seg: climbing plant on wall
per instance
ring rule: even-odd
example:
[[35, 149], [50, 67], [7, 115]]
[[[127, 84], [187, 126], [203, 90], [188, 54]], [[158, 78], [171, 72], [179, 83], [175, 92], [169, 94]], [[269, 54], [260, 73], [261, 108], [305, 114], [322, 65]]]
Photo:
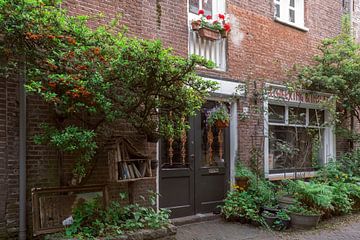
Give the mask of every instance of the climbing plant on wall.
[[25, 69], [27, 93], [40, 96], [50, 106], [56, 116], [56, 124], [50, 125], [43, 124], [41, 133], [34, 140], [40, 144], [48, 144], [59, 150], [72, 154], [77, 157], [74, 173], [79, 182], [87, 173], [88, 166], [96, 154], [100, 141], [105, 137], [104, 133], [111, 131], [115, 120], [124, 119], [131, 124], [140, 132], [152, 139], [165, 135], [180, 135], [186, 124], [181, 119], [185, 116], [193, 115], [201, 106], [206, 95], [217, 87], [214, 82], [204, 80], [195, 73], [195, 66], [213, 67], [213, 63], [197, 56], [186, 58], [173, 55], [171, 49], [164, 48], [159, 40], [150, 41], [127, 37], [116, 19], [109, 24], [95, 29], [89, 28], [87, 24], [89, 16], [70, 16], [60, 7], [61, 1], [41, 0], [0, 0], [0, 32], [1, 36], [0, 53], [7, 63], [0, 68], [4, 77], [8, 69]]

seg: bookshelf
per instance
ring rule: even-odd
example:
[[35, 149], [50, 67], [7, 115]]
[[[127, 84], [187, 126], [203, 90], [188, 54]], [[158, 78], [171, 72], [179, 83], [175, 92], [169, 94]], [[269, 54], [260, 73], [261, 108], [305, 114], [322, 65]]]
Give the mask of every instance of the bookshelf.
[[127, 140], [122, 138], [115, 142], [113, 148], [109, 152], [108, 156], [110, 176], [110, 182], [133, 182], [135, 181], [152, 179], [154, 178], [151, 167], [151, 160], [146, 156], [141, 153]]

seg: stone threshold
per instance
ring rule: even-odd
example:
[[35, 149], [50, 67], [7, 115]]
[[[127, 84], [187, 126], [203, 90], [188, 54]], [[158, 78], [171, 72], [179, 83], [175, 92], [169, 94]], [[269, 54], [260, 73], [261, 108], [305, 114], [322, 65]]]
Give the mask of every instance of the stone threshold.
[[220, 214], [207, 213], [205, 214], [199, 214], [183, 217], [171, 219], [172, 224], [176, 226], [180, 226], [195, 223], [209, 221], [222, 218]]

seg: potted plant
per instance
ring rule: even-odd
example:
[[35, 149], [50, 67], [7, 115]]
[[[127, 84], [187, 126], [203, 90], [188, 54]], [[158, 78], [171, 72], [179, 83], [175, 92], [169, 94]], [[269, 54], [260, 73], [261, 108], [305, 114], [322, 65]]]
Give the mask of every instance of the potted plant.
[[226, 38], [231, 29], [230, 25], [228, 21], [228, 18], [226, 14], [218, 14], [214, 20], [213, 16], [209, 15], [205, 16], [205, 11], [201, 9], [200, 9], [198, 13], [199, 17], [192, 20], [191, 24], [192, 28], [194, 31], [198, 31], [200, 37], [205, 38], [209, 40], [217, 40], [221, 37], [222, 38]]
[[316, 227], [319, 221], [322, 214], [319, 210], [313, 209], [298, 203], [297, 204], [291, 205], [292, 206], [288, 209], [291, 220], [291, 226], [295, 228], [306, 229]]
[[261, 215], [264, 219], [266, 224], [268, 227], [272, 227], [274, 224], [274, 223], [277, 219], [276, 214], [272, 212], [271, 212], [264, 210], [266, 211], [263, 211]]
[[226, 107], [227, 106], [221, 105], [217, 107], [216, 107], [210, 111], [209, 117], [207, 119], [208, 124], [211, 125], [215, 125], [218, 129], [222, 129], [228, 127], [229, 125], [230, 116]]
[[238, 189], [242, 190], [246, 190], [248, 187], [250, 183], [250, 177], [252, 176], [252, 172], [247, 168], [244, 166], [239, 162], [238, 163], [236, 167], [235, 178], [235, 183]]
[[277, 220], [274, 223], [273, 227], [274, 229], [279, 231], [287, 229], [290, 227], [291, 219], [291, 218], [285, 210], [281, 210], [277, 212], [276, 215]]

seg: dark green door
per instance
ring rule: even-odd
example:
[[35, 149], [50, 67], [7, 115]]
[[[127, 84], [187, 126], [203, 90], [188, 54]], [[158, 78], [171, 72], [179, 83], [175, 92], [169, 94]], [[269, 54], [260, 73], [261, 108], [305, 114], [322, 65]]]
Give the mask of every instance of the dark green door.
[[193, 215], [199, 213], [206, 213], [213, 212], [223, 200], [229, 185], [229, 151], [230, 147], [229, 136], [229, 128], [220, 130], [213, 126], [209, 126], [206, 120], [209, 113], [218, 103], [213, 101], [208, 101], [202, 108], [199, 114], [189, 121], [191, 128], [182, 138], [178, 139], [163, 140], [160, 147], [161, 153], [159, 177], [160, 199], [160, 207], [171, 209], [173, 218], [177, 217]]

